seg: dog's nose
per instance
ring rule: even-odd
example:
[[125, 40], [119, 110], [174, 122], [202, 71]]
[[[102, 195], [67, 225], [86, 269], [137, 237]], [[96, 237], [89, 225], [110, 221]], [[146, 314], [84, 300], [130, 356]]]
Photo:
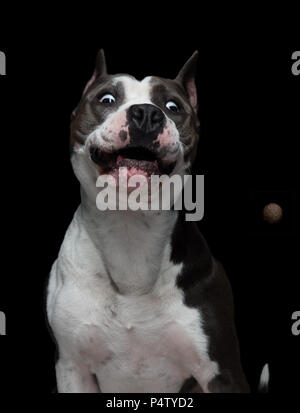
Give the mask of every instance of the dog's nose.
[[128, 115], [129, 121], [133, 124], [135, 128], [145, 133], [151, 133], [158, 132], [163, 129], [165, 121], [165, 117], [163, 112], [157, 107], [151, 104], [137, 104], [131, 106], [128, 111]]

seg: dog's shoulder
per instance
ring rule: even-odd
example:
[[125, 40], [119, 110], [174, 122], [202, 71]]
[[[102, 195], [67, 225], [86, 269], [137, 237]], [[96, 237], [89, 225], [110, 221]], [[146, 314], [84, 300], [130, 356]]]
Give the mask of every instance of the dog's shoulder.
[[[237, 337], [234, 322], [234, 317], [233, 296], [231, 286], [222, 264], [213, 257], [204, 238], [201, 234], [196, 224], [183, 222], [177, 222], [177, 228], [174, 228], [172, 257], [174, 261], [182, 263], [182, 268], [177, 278], [176, 285], [182, 290], [184, 298], [184, 304], [188, 307], [197, 309], [201, 315], [203, 331], [209, 339], [209, 355], [211, 359], [216, 360], [220, 363], [221, 368], [226, 368], [227, 364], [238, 366], [240, 365], [238, 345]], [[184, 235], [185, 239], [179, 240], [178, 234]]]
[[198, 228], [195, 222], [185, 221], [184, 214], [179, 212], [178, 218], [173, 230], [171, 242], [171, 260], [176, 264], [183, 264], [183, 269], [178, 279], [178, 284], [182, 289], [186, 290], [199, 281], [207, 280], [212, 274], [214, 266], [214, 259], [204, 238]]
[[176, 284], [183, 291], [186, 305], [201, 308], [204, 312], [211, 308], [220, 313], [227, 314], [230, 319], [233, 315], [233, 305], [232, 290], [225, 271], [221, 263], [214, 258], [205, 239], [194, 222], [185, 222], [182, 213], [179, 217], [173, 232], [171, 260], [177, 264], [182, 264], [181, 272], [178, 274]]

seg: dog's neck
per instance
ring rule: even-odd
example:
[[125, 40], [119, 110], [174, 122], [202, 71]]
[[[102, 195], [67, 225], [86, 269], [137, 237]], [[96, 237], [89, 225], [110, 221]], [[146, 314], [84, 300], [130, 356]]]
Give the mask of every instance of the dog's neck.
[[155, 284], [159, 276], [170, 262], [170, 242], [172, 233], [177, 217], [177, 212], [173, 211], [99, 211], [96, 206], [82, 191], [81, 196], [81, 217], [90, 237], [100, 254], [108, 276], [116, 290], [121, 294], [132, 295], [139, 295], [149, 293]]

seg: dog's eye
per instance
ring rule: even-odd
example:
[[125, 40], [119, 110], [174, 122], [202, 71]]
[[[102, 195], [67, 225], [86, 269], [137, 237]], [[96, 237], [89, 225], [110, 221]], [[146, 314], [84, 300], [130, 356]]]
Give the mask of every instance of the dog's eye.
[[99, 98], [99, 100], [100, 102], [106, 104], [111, 104], [115, 103], [116, 99], [115, 98], [112, 94], [106, 94]]
[[179, 110], [179, 106], [173, 101], [168, 101], [166, 104], [167, 109], [174, 112], [178, 112]]

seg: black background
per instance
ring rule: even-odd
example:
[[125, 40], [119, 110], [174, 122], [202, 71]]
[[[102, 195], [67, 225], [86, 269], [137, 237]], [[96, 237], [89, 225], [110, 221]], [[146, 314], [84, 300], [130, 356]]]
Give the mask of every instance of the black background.
[[[79, 186], [72, 172], [69, 160], [69, 117], [80, 98], [83, 89], [93, 71], [95, 56], [99, 48], [105, 48], [109, 73], [129, 73], [140, 79], [151, 74], [167, 77], [175, 77], [180, 68], [195, 49], [200, 50], [197, 80], [201, 137], [194, 171], [205, 175], [205, 215], [199, 226], [214, 254], [225, 266], [233, 288], [243, 367], [253, 392], [257, 391], [258, 378], [263, 364], [269, 362], [271, 375], [270, 392], [275, 398], [287, 393], [294, 394], [299, 388], [299, 338], [291, 335], [292, 313], [300, 310], [298, 258], [298, 170], [299, 108], [300, 76], [296, 77], [291, 74], [291, 54], [300, 47], [291, 21], [257, 15], [248, 19], [245, 11], [229, 20], [220, 12], [218, 21], [213, 14], [197, 14], [191, 9], [164, 12], [153, 3], [146, 3], [135, 9], [81, 7], [79, 20], [74, 18], [72, 12], [63, 15], [46, 9], [40, 10], [18, 10], [18, 21], [12, 13], [1, 16], [7, 25], [1, 25], [0, 48], [7, 55], [7, 76], [0, 76], [1, 130], [1, 154], [2, 234], [3, 268], [0, 281], [0, 310], [7, 314], [7, 336], [0, 338], [0, 359], [2, 387], [7, 393], [50, 394], [55, 388], [54, 361], [55, 347], [46, 326], [44, 308], [44, 292], [48, 274], [79, 201]], [[272, 200], [283, 207], [283, 219], [279, 224], [269, 225], [262, 220], [263, 206]]]

